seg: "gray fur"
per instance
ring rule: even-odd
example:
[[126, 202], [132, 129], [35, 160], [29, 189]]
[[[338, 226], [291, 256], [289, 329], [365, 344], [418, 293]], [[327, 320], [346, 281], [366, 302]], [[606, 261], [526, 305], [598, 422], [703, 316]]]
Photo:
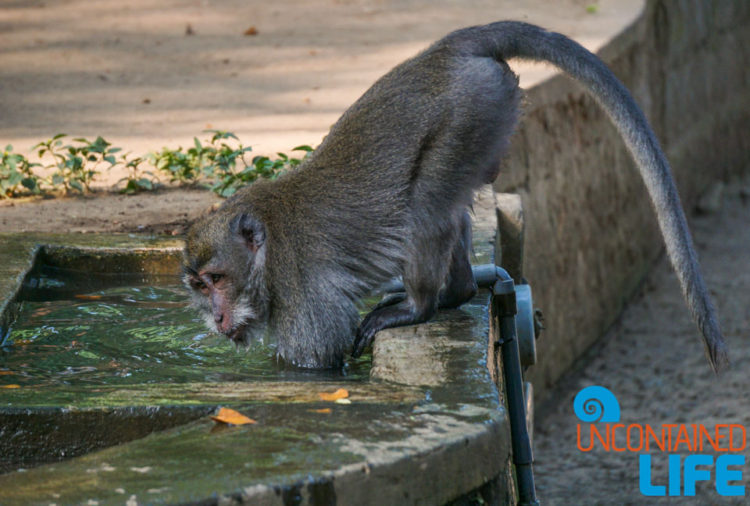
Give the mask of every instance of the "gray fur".
[[[273, 181], [259, 182], [236, 193], [212, 216], [193, 226], [186, 249], [186, 271], [198, 271], [217, 257], [230, 258], [218, 263], [225, 271], [227, 262], [244, 263], [249, 268], [232, 274], [242, 287], [234, 299], [236, 306], [252, 303], [258, 315], [247, 328], [265, 324], [278, 338], [278, 354], [287, 361], [302, 367], [334, 367], [340, 365], [356, 331], [354, 354], [358, 355], [380, 329], [428, 320], [439, 305], [457, 306], [472, 296], [477, 287], [467, 275], [469, 234], [466, 213], [476, 188], [495, 179], [501, 157], [518, 120], [521, 93], [505, 59], [519, 57], [551, 61], [587, 86], [610, 114], [635, 157], [655, 205], [670, 256], [677, 271], [693, 315], [703, 331], [711, 364], [716, 368], [727, 360], [723, 343], [698, 267], [689, 234], [667, 163], [650, 128], [627, 91], [597, 57], [566, 37], [524, 23], [504, 22], [456, 31], [382, 77], [337, 121], [326, 138], [298, 170]], [[265, 243], [247, 259], [238, 258], [229, 224], [241, 213], [264, 225]], [[395, 275], [403, 275], [407, 293], [383, 302], [357, 327], [356, 302], [375, 287]]]

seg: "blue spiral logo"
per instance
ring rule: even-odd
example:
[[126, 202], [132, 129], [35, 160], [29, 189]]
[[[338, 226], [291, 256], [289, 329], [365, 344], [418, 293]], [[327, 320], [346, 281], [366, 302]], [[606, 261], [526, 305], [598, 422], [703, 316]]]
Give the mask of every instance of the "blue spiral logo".
[[611, 391], [604, 387], [600, 386], [590, 386], [583, 389], [576, 395], [573, 405], [575, 414], [582, 422], [589, 423], [603, 422], [607, 423], [620, 421], [620, 407], [616, 397]]

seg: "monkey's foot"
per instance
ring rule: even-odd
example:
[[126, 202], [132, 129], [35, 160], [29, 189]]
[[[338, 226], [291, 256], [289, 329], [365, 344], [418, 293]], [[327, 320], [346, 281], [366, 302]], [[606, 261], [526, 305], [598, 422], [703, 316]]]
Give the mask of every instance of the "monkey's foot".
[[352, 353], [352, 357], [356, 358], [360, 356], [367, 347], [371, 345], [377, 332], [384, 329], [420, 323], [427, 321], [434, 313], [434, 305], [428, 306], [428, 309], [421, 311], [416, 310], [408, 298], [404, 297], [400, 302], [394, 302], [386, 306], [379, 307], [370, 312], [364, 319], [357, 330]]
[[380, 330], [386, 327], [379, 320], [378, 313], [381, 313], [390, 306], [381, 307], [378, 304], [378, 307], [369, 313], [364, 319], [358, 328], [356, 334], [351, 355], [354, 359], [360, 357], [364, 350], [372, 344], [375, 334]]
[[469, 301], [476, 295], [478, 288], [472, 278], [472, 284], [467, 285], [462, 291], [454, 290], [443, 290], [440, 294], [438, 307], [442, 309], [456, 308]]
[[373, 311], [399, 303], [406, 299], [406, 292], [394, 292], [384, 295], [383, 297], [375, 306], [372, 311]]
[[[459, 290], [456, 285], [440, 291], [438, 308], [443, 309], [458, 307], [472, 299], [476, 294], [478, 290], [476, 282], [472, 278]], [[372, 311], [376, 310], [400, 303], [407, 298], [406, 292], [394, 292], [385, 295], [374, 307]]]

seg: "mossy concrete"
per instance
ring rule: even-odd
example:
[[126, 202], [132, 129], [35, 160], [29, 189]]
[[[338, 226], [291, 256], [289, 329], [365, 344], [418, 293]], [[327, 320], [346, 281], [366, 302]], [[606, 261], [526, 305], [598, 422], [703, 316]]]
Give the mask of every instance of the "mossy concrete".
[[[123, 387], [96, 385], [73, 388], [65, 385], [1, 390], [0, 398], [0, 452], [6, 468], [53, 460], [60, 461], [0, 474], [0, 504], [138, 503], [365, 504], [443, 504], [474, 493], [493, 503], [511, 501], [509, 424], [486, 365], [489, 294], [483, 292], [459, 310], [445, 311], [429, 324], [382, 332], [376, 340], [371, 380], [359, 383], [340, 383], [329, 375], [312, 382], [283, 381], [131, 385]], [[18, 235], [0, 237], [3, 247], [0, 252], [2, 303], [5, 329], [10, 324], [25, 275], [38, 262], [74, 270], [127, 273], [145, 276], [174, 275], [178, 269], [181, 241], [130, 236], [38, 236]], [[476, 204], [475, 250], [478, 262], [492, 261], [495, 225], [494, 194], [485, 188]], [[221, 406], [230, 406], [258, 422], [240, 427], [217, 425], [207, 416]], [[348, 404], [323, 401], [317, 394], [334, 390], [343, 385], [349, 390]]]
[[181, 255], [181, 241], [171, 238], [141, 236], [130, 234], [50, 234], [6, 233], [0, 235], [0, 338], [4, 338], [9, 325], [16, 315], [13, 305], [23, 286], [23, 280], [37, 263], [88, 273], [126, 273], [140, 275], [146, 278], [162, 275], [173, 275], [178, 272]]

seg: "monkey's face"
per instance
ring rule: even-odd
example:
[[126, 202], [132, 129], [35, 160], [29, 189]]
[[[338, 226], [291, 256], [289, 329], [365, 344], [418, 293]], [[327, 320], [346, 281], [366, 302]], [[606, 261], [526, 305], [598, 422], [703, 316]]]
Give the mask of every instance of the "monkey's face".
[[219, 212], [195, 223], [189, 231], [184, 254], [184, 283], [191, 289], [193, 305], [200, 310], [208, 327], [212, 330], [223, 334], [237, 344], [248, 344], [250, 339], [264, 328], [268, 313], [268, 299], [264, 281], [265, 231], [261, 223], [246, 213], [235, 215]]

